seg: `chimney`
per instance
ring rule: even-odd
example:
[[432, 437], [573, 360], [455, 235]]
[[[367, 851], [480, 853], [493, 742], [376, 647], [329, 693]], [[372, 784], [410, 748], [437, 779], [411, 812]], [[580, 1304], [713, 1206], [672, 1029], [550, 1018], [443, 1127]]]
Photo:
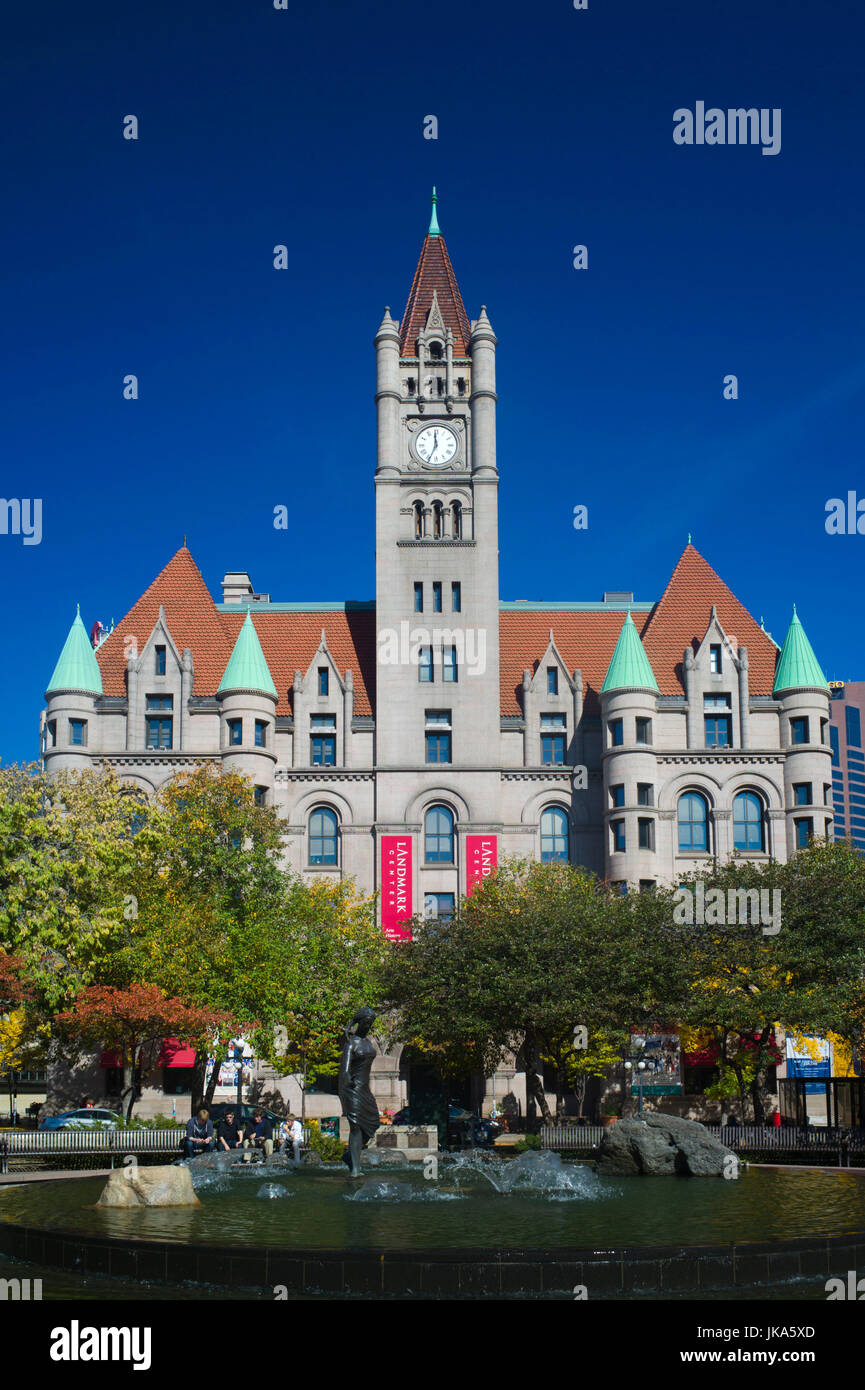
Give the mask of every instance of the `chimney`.
[[231, 571], [226, 573], [222, 582], [223, 602], [227, 604], [237, 604], [252, 603], [254, 596], [253, 588], [249, 574], [244, 571]]

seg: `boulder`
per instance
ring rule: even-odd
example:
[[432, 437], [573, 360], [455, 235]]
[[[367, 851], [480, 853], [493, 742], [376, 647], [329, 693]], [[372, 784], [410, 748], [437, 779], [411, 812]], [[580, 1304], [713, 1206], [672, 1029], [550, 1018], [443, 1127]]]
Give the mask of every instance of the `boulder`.
[[132, 1165], [114, 1171], [110, 1176], [96, 1205], [111, 1207], [170, 1206], [187, 1206], [200, 1204], [195, 1193], [189, 1169], [183, 1166], [163, 1165], [148, 1167]]
[[596, 1166], [599, 1173], [618, 1176], [647, 1175], [723, 1176], [725, 1160], [735, 1156], [698, 1122], [658, 1113], [650, 1113], [642, 1116], [621, 1120], [605, 1129], [602, 1137]]

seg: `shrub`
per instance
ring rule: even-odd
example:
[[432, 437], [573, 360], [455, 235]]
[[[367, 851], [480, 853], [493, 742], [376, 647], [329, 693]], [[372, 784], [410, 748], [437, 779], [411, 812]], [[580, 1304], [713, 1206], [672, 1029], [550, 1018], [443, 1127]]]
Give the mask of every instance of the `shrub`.
[[345, 1149], [345, 1144], [341, 1139], [322, 1133], [319, 1122], [315, 1120], [309, 1120], [307, 1124], [309, 1135], [309, 1148], [319, 1154], [323, 1162], [338, 1162], [342, 1160]]

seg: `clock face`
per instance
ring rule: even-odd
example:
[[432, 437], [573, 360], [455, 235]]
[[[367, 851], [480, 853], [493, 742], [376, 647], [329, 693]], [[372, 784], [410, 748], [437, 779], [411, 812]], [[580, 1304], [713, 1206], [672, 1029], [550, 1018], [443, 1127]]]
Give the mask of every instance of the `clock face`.
[[457, 438], [449, 428], [441, 425], [430, 425], [421, 430], [416, 438], [415, 447], [418, 456], [427, 466], [443, 467], [455, 456], [457, 449]]

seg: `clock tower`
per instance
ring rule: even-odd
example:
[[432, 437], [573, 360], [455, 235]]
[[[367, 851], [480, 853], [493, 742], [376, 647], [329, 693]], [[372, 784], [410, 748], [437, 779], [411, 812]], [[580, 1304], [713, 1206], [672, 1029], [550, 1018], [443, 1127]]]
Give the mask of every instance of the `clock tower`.
[[395, 322], [387, 308], [377, 333], [376, 606], [377, 648], [376, 744], [379, 820], [410, 822], [419, 787], [462, 788], [454, 809], [460, 821], [492, 818], [495, 804], [481, 789], [494, 768], [497, 793], [500, 761], [500, 723], [495, 354], [496, 338], [484, 306], [470, 323], [438, 221], [434, 189], [433, 212], [401, 322]]

